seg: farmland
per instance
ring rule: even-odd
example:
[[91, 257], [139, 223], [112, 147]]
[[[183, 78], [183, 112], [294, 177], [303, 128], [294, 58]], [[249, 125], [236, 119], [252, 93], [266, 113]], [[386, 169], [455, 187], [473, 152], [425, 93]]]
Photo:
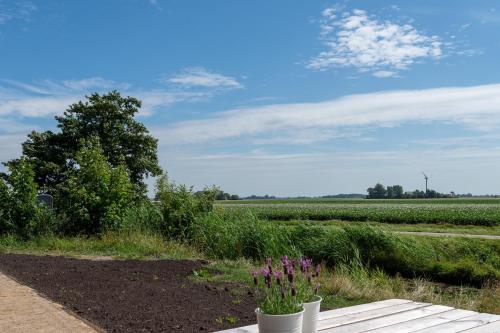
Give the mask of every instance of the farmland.
[[[426, 200], [361, 200], [301, 199], [279, 200], [232, 201], [218, 202], [217, 206], [223, 225], [230, 229], [231, 222], [236, 224], [232, 238], [246, 228], [253, 229], [253, 236], [247, 234], [241, 238], [259, 238], [258, 243], [263, 241], [257, 233], [262, 228], [264, 234], [280, 233], [284, 239], [272, 241], [281, 245], [288, 241], [299, 251], [328, 262], [351, 264], [353, 256], [360, 255], [364, 265], [407, 276], [424, 276], [433, 280], [454, 284], [471, 283], [479, 286], [489, 280], [497, 281], [500, 276], [500, 242], [497, 238], [500, 234], [500, 199], [448, 199]], [[431, 237], [423, 233], [431, 233], [435, 236], [443, 235], [457, 237]], [[464, 237], [469, 235], [491, 239], [475, 239]], [[221, 237], [222, 232], [207, 228]], [[263, 251], [269, 251], [271, 245], [263, 246]], [[214, 239], [209, 249], [219, 241]]]
[[355, 221], [366, 221], [396, 224], [442, 224], [488, 226], [500, 226], [500, 199], [447, 199], [425, 200], [327, 200], [323, 199], [313, 200], [307, 199], [305, 200], [270, 200], [231, 202], [219, 204], [229, 211], [246, 210], [251, 212], [262, 219], [283, 221], [292, 220], [314, 220], [319, 221], [332, 220]]

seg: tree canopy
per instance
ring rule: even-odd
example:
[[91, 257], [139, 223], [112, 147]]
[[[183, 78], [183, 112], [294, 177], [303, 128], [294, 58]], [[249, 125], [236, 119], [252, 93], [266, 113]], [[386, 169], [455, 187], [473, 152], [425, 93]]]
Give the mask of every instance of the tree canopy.
[[[28, 139], [23, 144], [23, 156], [29, 160], [34, 169], [36, 182], [41, 190], [53, 194], [57, 191], [57, 185], [65, 181], [76, 164], [76, 154], [82, 148], [80, 143], [93, 138], [98, 139], [105, 157], [112, 167], [124, 166], [134, 187], [136, 195], [144, 195], [146, 191], [145, 177], [161, 175], [162, 171], [158, 163], [157, 150], [157, 140], [150, 135], [146, 127], [134, 118], [141, 106], [141, 102], [133, 97], [122, 97], [120, 93], [116, 91], [101, 95], [97, 93], [87, 96], [86, 100], [70, 105], [63, 115], [55, 117], [59, 132], [46, 131], [42, 132], [33, 131], [28, 135]], [[6, 163], [12, 165], [19, 163], [18, 159]]]

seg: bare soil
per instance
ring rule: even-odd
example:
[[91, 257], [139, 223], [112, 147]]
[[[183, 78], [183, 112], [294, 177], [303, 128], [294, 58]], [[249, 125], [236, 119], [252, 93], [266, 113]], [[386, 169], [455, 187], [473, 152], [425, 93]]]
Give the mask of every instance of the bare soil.
[[177, 260], [140, 261], [136, 260], [86, 260], [62, 257], [9, 254], [0, 254], [0, 270], [78, 315], [108, 332], [211, 332], [238, 326], [243, 326], [255, 323], [255, 300], [251, 293], [243, 287], [236, 284], [192, 281], [193, 271], [202, 269], [206, 263], [199, 261]]

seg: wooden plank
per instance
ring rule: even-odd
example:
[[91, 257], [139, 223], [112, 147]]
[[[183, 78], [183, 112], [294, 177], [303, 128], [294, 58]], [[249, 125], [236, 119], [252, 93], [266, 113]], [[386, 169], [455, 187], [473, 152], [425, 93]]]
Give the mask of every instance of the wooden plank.
[[372, 330], [370, 330], [370, 333], [384, 333], [390, 330], [391, 333], [402, 333], [413, 332], [422, 329], [427, 328], [445, 323], [451, 321], [471, 316], [477, 314], [477, 312], [457, 309], [451, 310], [421, 318], [415, 319], [384, 327]]
[[475, 315], [461, 319], [456, 320], [446, 323], [421, 330], [414, 331], [420, 333], [454, 333], [463, 331], [469, 329], [474, 328], [478, 328], [478, 329], [482, 326], [499, 320], [500, 316], [489, 314], [483, 313]]
[[331, 328], [321, 331], [321, 333], [360, 333], [383, 327], [388, 328], [385, 332], [389, 331], [392, 333], [388, 326], [418, 318], [426, 317], [434, 314], [452, 310], [454, 308], [438, 305], [430, 305], [421, 307], [411, 310], [401, 312], [367, 320], [364, 320], [344, 325]]
[[491, 323], [474, 328], [459, 332], [462, 333], [496, 333], [500, 332], [500, 319], [496, 321]]
[[[403, 304], [414, 303], [410, 300], [398, 299], [387, 299], [389, 300], [380, 301], [369, 303], [348, 307], [342, 308], [326, 311], [320, 312], [319, 317], [320, 322], [322, 320], [339, 317], [347, 315], [360, 313], [362, 312], [384, 308]], [[241, 327], [218, 332], [219, 333], [258, 333], [258, 327], [255, 325], [251, 325], [249, 326]]]
[[413, 303], [409, 300], [399, 299], [387, 299], [389, 300], [380, 301], [342, 308], [326, 311], [320, 312], [318, 320], [323, 320], [343, 316], [347, 314], [353, 314], [376, 309], [388, 307], [396, 305], [408, 303]]
[[388, 316], [394, 314], [431, 306], [432, 305], [428, 303], [410, 302], [411, 303], [406, 303], [389, 307], [382, 308], [353, 314], [349, 314], [339, 317], [327, 319], [322, 321], [318, 322], [318, 330], [322, 332], [329, 332], [329, 329], [372, 319]]

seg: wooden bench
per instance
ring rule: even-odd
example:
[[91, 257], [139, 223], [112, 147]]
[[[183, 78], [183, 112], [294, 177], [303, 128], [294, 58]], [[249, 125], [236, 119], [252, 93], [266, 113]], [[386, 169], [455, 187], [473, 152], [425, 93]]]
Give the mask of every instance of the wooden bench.
[[[413, 332], [424, 333], [450, 333], [454, 332], [475, 333], [500, 333], [500, 316], [496, 315], [458, 309], [446, 306], [417, 302], [401, 299], [391, 299], [382, 301], [321, 312], [319, 317], [318, 328], [319, 333], [359, 333], [363, 332], [378, 333], [384, 332], [393, 333]], [[258, 333], [257, 325], [243, 327], [222, 331], [218, 333]]]

